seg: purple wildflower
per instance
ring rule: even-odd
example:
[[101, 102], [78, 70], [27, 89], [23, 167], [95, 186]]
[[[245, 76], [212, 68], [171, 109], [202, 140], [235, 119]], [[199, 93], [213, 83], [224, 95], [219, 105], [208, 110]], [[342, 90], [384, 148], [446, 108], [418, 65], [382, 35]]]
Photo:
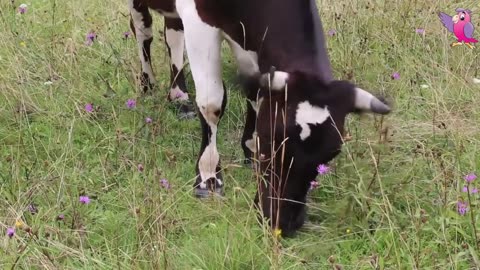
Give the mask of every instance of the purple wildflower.
[[21, 4], [18, 9], [18, 12], [21, 14], [25, 14], [27, 10], [27, 5], [25, 4]]
[[400, 79], [400, 74], [398, 72], [394, 72], [391, 76], [392, 79], [396, 80]]
[[463, 216], [464, 215], [465, 215], [468, 209], [467, 207], [467, 203], [466, 202], [458, 201], [457, 204], [457, 210], [459, 214]]
[[89, 204], [90, 202], [90, 198], [87, 196], [80, 196], [79, 198], [79, 202], [83, 204]]
[[64, 218], [64, 214], [59, 214], [56, 219], [59, 221], [62, 220], [64, 220], [65, 216]]
[[85, 110], [90, 113], [91, 112], [93, 111], [93, 105], [91, 103], [87, 103], [85, 106]]
[[418, 28], [414, 31], [418, 34], [424, 34], [425, 33], [425, 29], [423, 28]]
[[464, 192], [468, 192], [468, 187], [466, 186], [464, 186], [462, 190]]
[[137, 168], [139, 172], [143, 172], [144, 170], [144, 166], [142, 164], [138, 164], [137, 167]]
[[337, 35], [336, 34], [336, 30], [335, 29], [331, 29], [328, 31], [328, 35], [331, 36]]
[[478, 193], [478, 189], [477, 188], [473, 188], [471, 192], [473, 194], [474, 194]]
[[464, 178], [467, 183], [470, 183], [474, 181], [477, 177], [475, 174], [476, 173], [471, 173], [467, 175]]
[[321, 164], [317, 167], [317, 171], [320, 175], [324, 175], [328, 173], [330, 169], [328, 166], [329, 165]]
[[31, 214], [35, 214], [39, 211], [38, 210], [34, 204], [29, 204], [27, 208], [28, 208], [28, 210]]
[[152, 119], [150, 117], [146, 117], [145, 122], [149, 124], [150, 123], [152, 123]]
[[136, 107], [136, 100], [134, 99], [128, 99], [126, 103], [126, 106], [130, 109], [132, 109]]
[[169, 183], [167, 179], [161, 179], [160, 181], [160, 185], [164, 188], [167, 189], [171, 188], [170, 187]]
[[96, 38], [96, 33], [92, 31], [88, 33], [87, 33], [86, 37], [86, 41], [85, 44], [89, 46], [90, 44], [91, 46]]
[[314, 180], [310, 182], [310, 190], [312, 190], [318, 188], [319, 184], [316, 180]]
[[123, 33], [124, 39], [128, 39], [130, 37], [131, 33], [128, 31], [127, 31]]
[[7, 235], [10, 239], [11, 238], [15, 235], [15, 228], [11, 227], [7, 228]]

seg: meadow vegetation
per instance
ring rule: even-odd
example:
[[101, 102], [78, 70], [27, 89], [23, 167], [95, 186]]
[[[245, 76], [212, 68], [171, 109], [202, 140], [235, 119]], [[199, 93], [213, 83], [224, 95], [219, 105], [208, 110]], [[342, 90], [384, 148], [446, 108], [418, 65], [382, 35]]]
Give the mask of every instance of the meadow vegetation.
[[[199, 120], [178, 120], [175, 106], [167, 102], [169, 71], [167, 54], [163, 41], [161, 16], [154, 15], [155, 37], [153, 45], [154, 71], [160, 84], [153, 95], [141, 96], [139, 85], [140, 66], [135, 39], [124, 34], [130, 28], [126, 1], [27, 0], [25, 13], [19, 12], [20, 1], [0, 1], [0, 264], [2, 269], [335, 269], [478, 269], [480, 265], [480, 199], [474, 188], [480, 187], [480, 178], [467, 183], [464, 177], [479, 170], [480, 162], [480, 112], [477, 108], [480, 95], [480, 86], [471, 82], [479, 76], [479, 48], [449, 47], [455, 38], [443, 28], [437, 16], [439, 10], [452, 15], [457, 7], [472, 8], [474, 25], [479, 27], [480, 9], [474, 0], [454, 4], [449, 1], [384, 0], [318, 1], [327, 39], [330, 58], [337, 78], [350, 79], [369, 91], [386, 96], [393, 105], [393, 112], [385, 117], [366, 115], [348, 117], [347, 128], [351, 137], [341, 153], [331, 164], [332, 172], [318, 177], [319, 187], [310, 192], [308, 222], [295, 238], [277, 239], [258, 223], [252, 204], [256, 186], [253, 171], [242, 164], [241, 138], [246, 104], [234, 79], [236, 70], [228, 46], [224, 46], [224, 76], [229, 98], [226, 112], [219, 127], [219, 145], [226, 185], [226, 199], [196, 200], [192, 195], [196, 161], [201, 139]], [[89, 43], [86, 36], [93, 32], [96, 37]], [[188, 71], [188, 88], [194, 90]]]

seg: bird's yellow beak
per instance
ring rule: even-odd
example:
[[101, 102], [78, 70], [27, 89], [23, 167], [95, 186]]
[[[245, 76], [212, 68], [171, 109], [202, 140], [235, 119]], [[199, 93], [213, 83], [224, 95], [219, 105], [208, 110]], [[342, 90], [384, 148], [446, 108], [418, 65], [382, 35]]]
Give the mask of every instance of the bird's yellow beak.
[[458, 22], [459, 21], [459, 17], [460, 16], [456, 15], [452, 17], [452, 20], [454, 24]]

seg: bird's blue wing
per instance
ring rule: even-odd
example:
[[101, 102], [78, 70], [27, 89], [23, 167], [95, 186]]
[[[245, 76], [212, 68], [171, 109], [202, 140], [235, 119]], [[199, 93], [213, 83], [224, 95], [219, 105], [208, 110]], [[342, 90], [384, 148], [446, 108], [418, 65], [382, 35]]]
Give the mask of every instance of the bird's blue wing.
[[447, 29], [448, 31], [453, 33], [454, 26], [453, 25], [452, 17], [442, 12], [441, 12], [437, 14], [443, 24]]
[[474, 27], [472, 23], [470, 22], [468, 22], [464, 27], [464, 33], [467, 38], [473, 38]]

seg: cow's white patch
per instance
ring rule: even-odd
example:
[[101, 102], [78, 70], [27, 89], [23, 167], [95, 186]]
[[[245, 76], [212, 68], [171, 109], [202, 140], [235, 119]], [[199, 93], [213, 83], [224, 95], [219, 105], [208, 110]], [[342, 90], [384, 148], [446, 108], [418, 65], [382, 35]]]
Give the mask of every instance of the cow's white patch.
[[147, 61], [144, 56], [144, 41], [145, 41], [153, 37], [152, 27], [145, 27], [143, 20], [143, 15], [139, 12], [133, 7], [133, 0], [129, 0], [128, 3], [131, 16], [135, 30], [136, 39], [138, 46], [139, 54], [141, 62], [142, 67], [142, 71], [146, 73], [149, 77], [150, 83], [155, 84], [155, 79], [151, 65], [151, 63]]
[[240, 73], [244, 75], [251, 76], [259, 72], [258, 61], [258, 56], [256, 52], [247, 50], [243, 48], [229, 36], [226, 34], [224, 34], [225, 39], [227, 40], [232, 50], [236, 60], [238, 67]]
[[[205, 181], [213, 176], [216, 180], [216, 168], [219, 163], [219, 157], [216, 144], [217, 125], [219, 120], [217, 113], [221, 108], [224, 94], [223, 84], [221, 74], [221, 34], [219, 29], [204, 23], [198, 15], [194, 0], [177, 0], [176, 3], [177, 10], [182, 20], [184, 27], [186, 48], [192, 74], [196, 90], [196, 101], [197, 105], [210, 128], [212, 133], [210, 142], [200, 157], [199, 164], [199, 170], [202, 181], [200, 187], [205, 188]], [[223, 184], [217, 178], [217, 184]]]
[[[166, 41], [170, 49], [171, 57], [171, 67], [173, 71], [173, 66], [174, 64], [178, 72], [183, 68], [184, 60], [184, 35], [183, 31], [178, 31], [171, 29], [166, 29]], [[170, 93], [170, 100], [188, 100], [188, 94], [183, 92], [177, 85], [171, 88]], [[175, 73], [174, 76], [178, 76]], [[176, 77], [172, 78], [176, 80]]]
[[221, 179], [216, 179], [216, 168], [219, 162], [219, 154], [216, 145], [216, 135], [217, 129], [216, 125], [209, 125], [212, 130], [212, 134], [210, 143], [207, 146], [201, 156], [198, 164], [199, 168], [200, 176], [202, 180], [199, 187], [203, 189], [207, 188], [205, 181], [210, 178], [215, 178], [218, 185], [222, 185]]
[[184, 51], [184, 35], [183, 31], [178, 31], [171, 29], [166, 29], [166, 41], [170, 49], [171, 53], [171, 64], [176, 66], [178, 70], [183, 67]]
[[[267, 87], [269, 86], [272, 90], [281, 90], [286, 86], [289, 76], [290, 75], [286, 72], [280, 71], [275, 71], [273, 75], [273, 79], [271, 78], [269, 73], [263, 74], [261, 79], [260, 82], [262, 86]], [[269, 77], [271, 81], [271, 83], [269, 83], [269, 82]]]
[[296, 115], [296, 124], [300, 126], [302, 130], [301, 131], [300, 136], [301, 140], [307, 139], [311, 134], [311, 130], [308, 124], [321, 124], [329, 118], [330, 114], [327, 107], [323, 108], [316, 106], [311, 105], [309, 101], [304, 101], [299, 103], [297, 108]]
[[258, 132], [254, 132], [252, 135], [252, 139], [246, 140], [245, 142], [245, 146], [253, 153], [255, 153], [257, 149], [256, 147], [257, 133]]

